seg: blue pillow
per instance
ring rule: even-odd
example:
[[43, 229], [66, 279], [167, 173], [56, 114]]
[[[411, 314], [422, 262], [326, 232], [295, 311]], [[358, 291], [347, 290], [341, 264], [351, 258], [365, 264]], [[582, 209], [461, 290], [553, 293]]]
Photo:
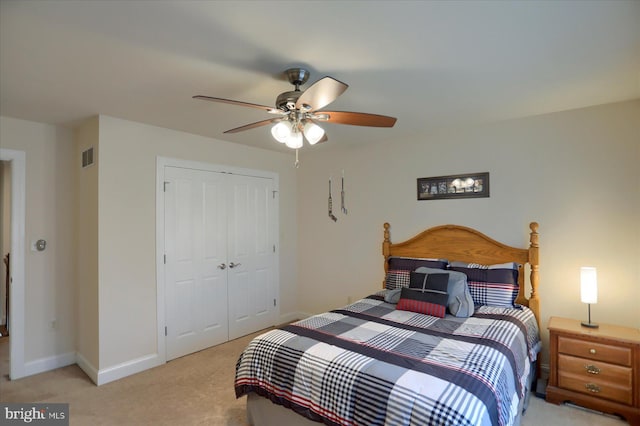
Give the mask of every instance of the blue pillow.
[[397, 304], [401, 295], [400, 292], [401, 292], [401, 288], [397, 288], [399, 289], [387, 290], [384, 296], [384, 298], [385, 302], [393, 304]]
[[449, 296], [447, 306], [450, 313], [457, 317], [469, 317], [473, 315], [474, 311], [474, 302], [467, 284], [467, 277], [464, 273], [455, 271], [438, 269], [426, 267], [421, 267], [415, 270], [420, 273], [435, 274], [440, 274], [444, 273], [448, 274], [448, 286], [447, 291]]

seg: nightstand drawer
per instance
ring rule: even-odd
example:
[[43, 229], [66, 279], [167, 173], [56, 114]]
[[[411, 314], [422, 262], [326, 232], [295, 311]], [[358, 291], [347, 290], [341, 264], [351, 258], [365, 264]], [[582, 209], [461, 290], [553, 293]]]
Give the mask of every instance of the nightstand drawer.
[[620, 386], [611, 382], [604, 382], [598, 379], [592, 379], [558, 371], [558, 387], [582, 393], [623, 403], [629, 405], [633, 404], [631, 389], [627, 386]]
[[627, 366], [631, 366], [632, 354], [631, 348], [604, 344], [586, 341], [563, 336], [558, 336], [558, 352], [590, 359], [608, 362]]
[[600, 382], [607, 382], [616, 384], [618, 386], [627, 388], [631, 394], [632, 382], [632, 368], [616, 365], [562, 354], [558, 354], [558, 371], [561, 373], [568, 373], [582, 378], [587, 381], [596, 380]]

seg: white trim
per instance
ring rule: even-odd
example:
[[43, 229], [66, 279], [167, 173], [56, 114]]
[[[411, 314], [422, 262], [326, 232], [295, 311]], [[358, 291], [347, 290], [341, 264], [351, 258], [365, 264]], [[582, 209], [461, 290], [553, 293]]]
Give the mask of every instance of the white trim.
[[24, 367], [25, 371], [25, 376], [33, 375], [63, 367], [77, 363], [76, 362], [76, 352], [69, 352], [62, 354], [56, 355], [27, 362]]
[[[165, 244], [164, 225], [164, 172], [166, 166], [223, 173], [227, 173], [273, 179], [274, 191], [279, 194], [279, 175], [274, 172], [263, 171], [251, 169], [172, 158], [158, 156], [156, 163], [156, 272], [157, 316], [157, 345], [158, 365], [166, 363], [165, 314], [165, 297], [164, 248]], [[279, 197], [275, 197], [274, 206], [274, 230], [273, 243], [277, 247], [274, 262], [275, 270], [273, 296], [278, 302], [273, 314], [274, 326], [280, 317], [280, 283], [279, 271], [280, 267], [279, 218]]]
[[80, 353], [75, 354], [77, 364], [89, 377], [95, 384], [99, 386], [158, 366], [165, 362], [156, 354], [151, 354], [100, 370], [98, 370]]
[[141, 372], [148, 369], [153, 368], [165, 363], [164, 359], [160, 359], [159, 354], [150, 354], [136, 359], [130, 360], [114, 366], [99, 370], [97, 374], [97, 380], [95, 381], [98, 386]]
[[274, 185], [278, 190], [278, 174], [274, 172], [263, 171], [254, 169], [249, 169], [223, 165], [187, 160], [157, 156], [157, 166], [161, 171], [165, 166], [207, 171], [222, 173], [226, 173], [242, 175], [254, 177], [260, 177], [274, 179]]
[[299, 319], [305, 319], [310, 317], [314, 315], [314, 314], [306, 312], [299, 311], [298, 313], [297, 311], [297, 315]]
[[291, 322], [306, 318], [307, 318], [312, 315], [310, 315], [303, 312], [291, 312], [289, 313], [280, 315], [279, 318], [278, 325], [291, 323]]
[[76, 353], [76, 361], [77, 365], [81, 368], [96, 385], [98, 381], [98, 370], [80, 353]]
[[25, 376], [24, 352], [25, 346], [25, 332], [24, 328], [25, 318], [25, 228], [26, 196], [26, 152], [7, 149], [0, 149], [0, 161], [11, 161], [11, 262], [10, 266], [11, 272], [10, 297], [10, 378], [14, 380]]
[[169, 163], [168, 159], [161, 157], [157, 157], [156, 176], [156, 281], [156, 301], [157, 307], [156, 311], [157, 317], [157, 352], [161, 363], [166, 363], [165, 314], [165, 301], [164, 244], [164, 198], [163, 194], [164, 190], [164, 172], [165, 166]]

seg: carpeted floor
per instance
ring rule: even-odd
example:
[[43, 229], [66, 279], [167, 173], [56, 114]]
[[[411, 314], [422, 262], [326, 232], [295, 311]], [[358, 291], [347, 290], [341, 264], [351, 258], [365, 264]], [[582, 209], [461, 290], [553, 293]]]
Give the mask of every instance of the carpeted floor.
[[[162, 366], [98, 387], [75, 365], [14, 381], [7, 381], [8, 363], [8, 339], [0, 339], [0, 402], [64, 402], [70, 404], [70, 425], [104, 425], [202, 425], [245, 426], [245, 397], [236, 400], [233, 388], [236, 359], [252, 337], [258, 333], [169, 362]], [[529, 408], [522, 422], [522, 426], [588, 426], [621, 426], [627, 423], [620, 420], [567, 406], [556, 406], [532, 396]]]

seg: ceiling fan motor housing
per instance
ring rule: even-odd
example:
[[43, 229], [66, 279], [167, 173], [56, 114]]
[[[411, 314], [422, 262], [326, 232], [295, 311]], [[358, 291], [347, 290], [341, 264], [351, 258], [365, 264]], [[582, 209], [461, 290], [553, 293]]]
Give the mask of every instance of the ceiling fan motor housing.
[[295, 91], [289, 91], [281, 93], [277, 98], [275, 104], [277, 108], [286, 112], [295, 110], [295, 106], [298, 99], [303, 92], [297, 90]]
[[276, 100], [276, 106], [277, 108], [286, 112], [295, 110], [296, 103], [302, 92], [301, 92], [299, 87], [308, 81], [310, 74], [308, 70], [301, 68], [290, 68], [285, 71], [285, 74], [289, 82], [295, 86], [295, 90], [281, 93]]

